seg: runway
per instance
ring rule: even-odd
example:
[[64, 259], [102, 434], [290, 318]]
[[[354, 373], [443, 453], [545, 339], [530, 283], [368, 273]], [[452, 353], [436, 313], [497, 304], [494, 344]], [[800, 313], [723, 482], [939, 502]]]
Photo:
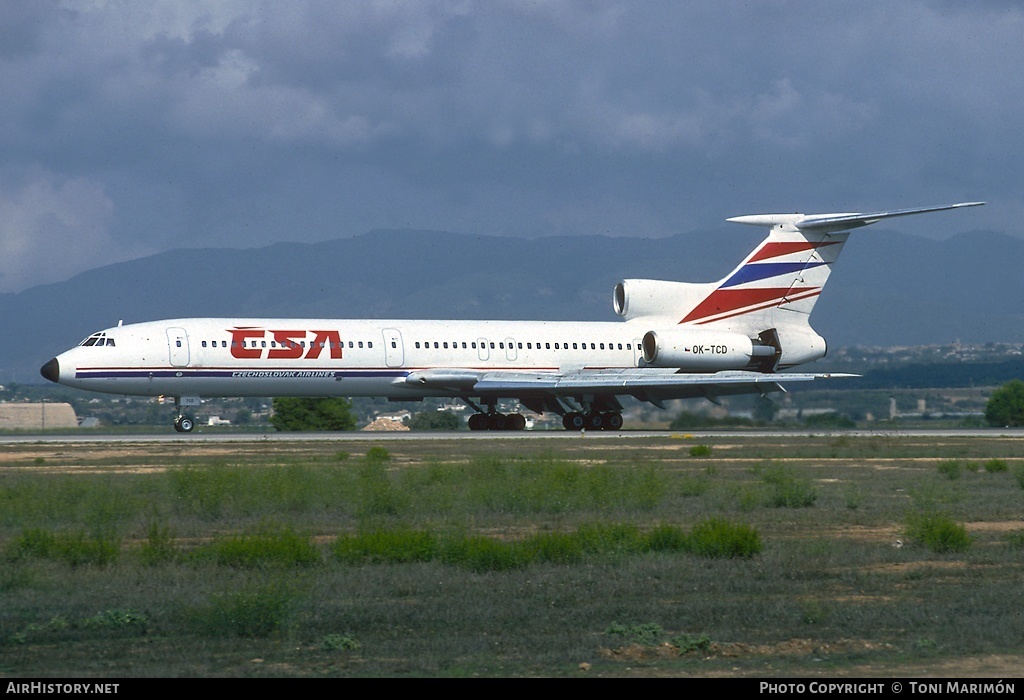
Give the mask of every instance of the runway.
[[165, 433], [70, 433], [8, 434], [0, 435], [0, 444], [98, 444], [155, 443], [178, 444], [204, 443], [301, 442], [382, 442], [457, 440], [494, 441], [589, 440], [682, 439], [686, 438], [701, 439], [743, 438], [756, 439], [827, 436], [868, 437], [972, 437], [1024, 439], [1024, 428], [1002, 428], [998, 429], [941, 429], [812, 431], [788, 430], [716, 431], [630, 430], [612, 431], [478, 431], [370, 432], [196, 432], [185, 435], [169, 431]]

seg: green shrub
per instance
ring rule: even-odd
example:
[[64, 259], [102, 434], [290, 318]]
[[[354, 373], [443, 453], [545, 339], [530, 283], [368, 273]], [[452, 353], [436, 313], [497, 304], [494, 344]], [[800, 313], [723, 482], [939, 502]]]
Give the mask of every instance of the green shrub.
[[523, 549], [512, 543], [507, 543], [481, 536], [464, 536], [447, 539], [442, 546], [441, 557], [445, 563], [463, 568], [479, 573], [494, 571], [504, 571], [523, 567], [530, 562]]
[[706, 457], [712, 455], [712, 447], [705, 445], [694, 445], [689, 449], [689, 453], [691, 457]]
[[179, 553], [174, 543], [174, 539], [169, 528], [159, 526], [155, 521], [150, 524], [147, 534], [147, 540], [142, 543], [139, 552], [140, 559], [144, 565], [151, 566], [166, 562], [171, 562], [177, 559]]
[[791, 470], [783, 466], [771, 466], [761, 471], [761, 478], [770, 488], [767, 500], [768, 505], [775, 507], [788, 507], [793, 508], [810, 507], [816, 502], [817, 493], [810, 479], [797, 475]]
[[676, 637], [669, 639], [669, 644], [677, 648], [680, 655], [684, 655], [694, 651], [704, 651], [710, 648], [711, 642], [710, 638], [707, 634], [695, 635], [691, 635], [686, 632]]
[[[691, 497], [700, 496], [707, 492], [711, 485], [711, 480], [705, 477], [683, 475], [678, 478], [679, 485], [678, 494], [684, 497]], [[713, 473], [713, 462], [707, 465], [712, 468], [710, 473]]]
[[959, 478], [964, 467], [958, 459], [941, 460], [936, 467], [939, 473], [948, 479], [953, 480]]
[[352, 411], [351, 400], [339, 397], [303, 398], [280, 397], [273, 399], [273, 414], [270, 419], [271, 424], [279, 431], [350, 431], [356, 429], [356, 418]]
[[335, 556], [339, 561], [350, 564], [373, 563], [400, 563], [418, 561], [430, 561], [439, 554], [439, 539], [431, 532], [405, 529], [389, 530], [378, 529], [350, 535], [346, 534], [339, 535], [332, 548]]
[[676, 526], [663, 524], [656, 527], [648, 533], [646, 537], [647, 543], [647, 548], [652, 551], [665, 552], [674, 552], [687, 550], [689, 546], [689, 539], [683, 530]]
[[625, 624], [614, 622], [604, 631], [606, 635], [613, 637], [621, 637], [625, 643], [646, 646], [656, 646], [660, 644], [664, 635], [664, 629], [656, 623]]
[[319, 649], [325, 651], [345, 651], [358, 650], [362, 645], [351, 635], [335, 634], [329, 634], [324, 637], [318, 646]]
[[386, 470], [384, 464], [390, 457], [384, 448], [371, 448], [371, 452], [376, 449], [383, 451], [384, 455], [371, 458], [368, 452], [367, 461], [359, 470], [357, 480], [359, 498], [357, 508], [362, 518], [400, 514], [409, 508], [413, 495], [410, 491], [393, 482]]
[[534, 535], [519, 543], [525, 557], [532, 561], [537, 561], [558, 564], [568, 564], [580, 561], [584, 553], [581, 539], [576, 533], [547, 532]]
[[984, 467], [985, 471], [991, 473], [1007, 472], [1009, 469], [1007, 462], [1003, 459], [993, 458], [985, 462]]
[[147, 616], [142, 612], [131, 610], [123, 610], [111, 609], [100, 613], [95, 616], [82, 620], [82, 626], [86, 628], [109, 630], [131, 630], [140, 634], [145, 632], [149, 622]]
[[207, 606], [194, 610], [191, 619], [196, 631], [207, 636], [223, 637], [232, 636], [255, 638], [267, 637], [283, 628], [289, 618], [292, 606], [292, 595], [285, 586], [271, 585], [257, 588], [214, 595]]
[[1024, 426], [1024, 380], [1014, 379], [993, 392], [986, 406], [985, 418], [989, 425], [996, 427], [1017, 427]]
[[637, 527], [631, 524], [588, 523], [580, 526], [576, 532], [584, 552], [606, 555], [616, 555], [640, 553], [647, 550], [647, 543]]
[[366, 452], [366, 460], [369, 462], [386, 462], [391, 460], [391, 455], [386, 448], [379, 446], [373, 446]]
[[746, 525], [734, 524], [719, 518], [711, 518], [696, 524], [690, 536], [690, 548], [693, 553], [707, 558], [748, 558], [760, 553], [763, 546], [759, 534], [755, 528]]
[[964, 526], [956, 523], [946, 516], [934, 514], [917, 514], [908, 519], [906, 530], [906, 536], [910, 541], [923, 546], [935, 553], [961, 552], [967, 550], [972, 542]]
[[321, 564], [321, 553], [308, 537], [300, 536], [289, 528], [279, 530], [267, 529], [253, 534], [227, 536], [215, 539], [212, 543], [196, 551], [194, 556], [199, 559], [210, 557], [218, 564], [238, 568], [286, 567], [306, 567]]
[[10, 561], [31, 557], [58, 560], [75, 567], [89, 564], [103, 566], [116, 562], [120, 554], [120, 541], [112, 536], [89, 536], [80, 531], [55, 533], [44, 529], [27, 529], [8, 547], [7, 556]]

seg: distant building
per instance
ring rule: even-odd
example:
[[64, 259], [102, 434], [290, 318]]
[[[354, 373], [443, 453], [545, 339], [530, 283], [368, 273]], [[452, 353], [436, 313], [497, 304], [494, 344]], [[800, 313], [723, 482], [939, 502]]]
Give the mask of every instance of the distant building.
[[79, 427], [77, 417], [72, 406], [67, 403], [0, 403], [0, 429], [7, 430], [33, 430], [75, 428]]

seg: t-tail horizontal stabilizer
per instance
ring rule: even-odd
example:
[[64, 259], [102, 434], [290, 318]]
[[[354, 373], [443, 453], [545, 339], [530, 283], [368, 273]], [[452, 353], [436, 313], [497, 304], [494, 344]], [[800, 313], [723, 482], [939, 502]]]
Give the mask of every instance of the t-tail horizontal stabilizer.
[[786, 230], [826, 233], [834, 231], [844, 231], [869, 225], [888, 218], [969, 207], [980, 206], [986, 202], [966, 202], [956, 204], [932, 207], [894, 210], [870, 213], [842, 213], [805, 215], [797, 213], [791, 214], [769, 214], [740, 216], [726, 219], [731, 222], [759, 226], [764, 226]]

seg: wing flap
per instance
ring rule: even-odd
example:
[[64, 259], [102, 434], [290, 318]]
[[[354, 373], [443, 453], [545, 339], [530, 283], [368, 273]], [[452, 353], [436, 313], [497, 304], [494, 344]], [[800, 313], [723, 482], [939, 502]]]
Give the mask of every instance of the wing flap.
[[809, 381], [816, 379], [857, 375], [816, 373], [770, 374], [742, 371], [711, 373], [677, 373], [670, 369], [643, 368], [615, 370], [582, 370], [564, 374], [548, 373], [494, 372], [487, 373], [474, 385], [473, 390], [485, 394], [507, 394], [543, 392], [555, 395], [568, 395], [586, 393], [633, 394], [637, 392], [687, 388], [744, 385], [762, 388], [766, 391], [778, 391], [780, 382]]
[[549, 397], [578, 397], [584, 395], [631, 396], [650, 401], [665, 399], [784, 391], [782, 383], [811, 381], [818, 379], [854, 377], [859, 375], [830, 373], [764, 373], [748, 371], [726, 371], [714, 373], [680, 373], [671, 368], [578, 369], [569, 371], [488, 371], [454, 368], [415, 370], [403, 380], [409, 384], [467, 396], [502, 398]]

